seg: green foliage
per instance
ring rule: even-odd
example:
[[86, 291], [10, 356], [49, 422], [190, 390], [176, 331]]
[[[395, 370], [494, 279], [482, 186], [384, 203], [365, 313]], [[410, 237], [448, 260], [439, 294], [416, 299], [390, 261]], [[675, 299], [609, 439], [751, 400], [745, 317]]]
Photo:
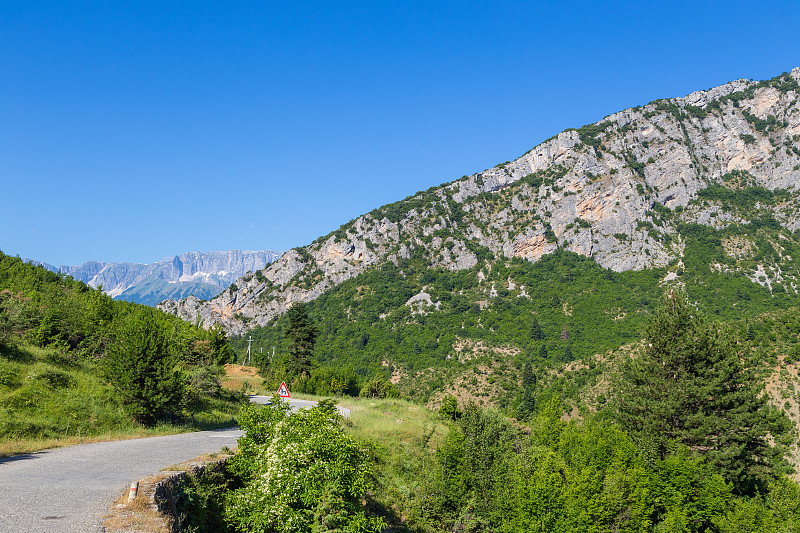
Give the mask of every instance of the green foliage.
[[733, 208], [740, 210], [745, 213], [751, 212], [755, 208], [756, 204], [767, 205], [772, 205], [785, 194], [783, 191], [772, 191], [761, 186], [756, 186], [734, 189], [717, 184], [712, 184], [707, 187], [698, 191], [698, 197], [700, 198], [722, 202], [723, 209], [727, 210]]
[[419, 530], [467, 531], [509, 531], [563, 532], [582, 531], [684, 531], [688, 532], [735, 531], [791, 531], [797, 520], [800, 501], [798, 485], [780, 475], [763, 486], [759, 495], [734, 497], [739, 487], [727, 481], [713, 463], [695, 454], [686, 446], [674, 445], [670, 454], [662, 459], [647, 460], [639, 448], [619, 426], [602, 417], [591, 418], [582, 423], [560, 421], [558, 401], [554, 398], [531, 422], [530, 434], [518, 431], [494, 411], [469, 407], [437, 451], [438, 466], [427, 476], [426, 485], [415, 505]]
[[722, 532], [732, 532], [757, 531], [765, 533], [776, 533], [788, 531], [795, 531], [800, 523], [800, 489], [797, 484], [784, 477], [780, 477], [770, 483], [769, 490], [767, 494], [749, 498], [735, 498], [723, 516], [714, 517], [713, 522], [715, 527]]
[[521, 418], [526, 418], [534, 414], [536, 410], [535, 387], [536, 389], [537, 379], [530, 362], [526, 362], [523, 369], [522, 380], [522, 389], [523, 387], [522, 398], [518, 410]]
[[244, 487], [228, 494], [224, 516], [231, 530], [249, 533], [284, 532], [288, 533], [325, 531], [378, 532], [384, 528], [383, 519], [368, 517], [360, 501], [372, 486], [373, 470], [369, 446], [358, 442], [343, 431], [340, 417], [331, 402], [320, 402], [316, 407], [291, 414], [273, 407], [262, 407], [260, 411], [275, 411], [264, 415], [245, 415], [245, 439], [239, 464], [250, 471]]
[[224, 503], [227, 492], [236, 488], [237, 480], [222, 465], [210, 463], [203, 470], [192, 469], [188, 471], [183, 481], [175, 486], [174, 493], [174, 504], [178, 521], [176, 529], [183, 531], [210, 533], [227, 531], [227, 525], [224, 519]]
[[777, 120], [777, 119], [774, 115], [770, 115], [765, 119], [761, 119], [744, 109], [740, 110], [744, 118], [753, 125], [754, 129], [759, 132], [765, 132], [774, 131], [778, 128], [785, 127], [784, 123]]
[[453, 395], [447, 395], [442, 400], [439, 410], [439, 414], [446, 419], [453, 421], [458, 421], [463, 414], [459, 408], [457, 400]]
[[124, 408], [134, 420], [146, 425], [151, 425], [158, 421], [172, 419], [180, 415], [184, 399], [184, 388], [183, 377], [176, 369], [177, 360], [170, 344], [170, 333], [152, 312], [143, 311], [129, 317], [116, 342], [110, 346], [105, 366], [106, 374], [121, 396]]
[[434, 521], [447, 531], [459, 528], [469, 529], [489, 526], [488, 521], [492, 513], [493, 497], [508, 480], [503, 478], [509, 467], [504, 459], [512, 453], [518, 432], [505, 417], [492, 410], [483, 411], [471, 404], [465, 410], [457, 426], [453, 428], [445, 442], [437, 451], [437, 457], [441, 466], [438, 476], [433, 482], [437, 487], [423, 507], [428, 519]]
[[613, 124], [609, 121], [605, 121], [599, 123], [586, 125], [578, 129], [577, 132], [582, 143], [596, 150], [600, 150], [601, 142], [599, 135], [606, 131]]
[[365, 383], [360, 392], [360, 396], [371, 398], [397, 398], [400, 396], [399, 392], [390, 381], [378, 376]]
[[[495, 364], [490, 357], [481, 355], [464, 363], [453, 346], [468, 340], [489, 346], [517, 348], [520, 370], [527, 360], [543, 367], [561, 364], [568, 344], [573, 358], [579, 360], [639, 339], [642, 326], [660, 298], [665, 270], [611, 272], [586, 257], [560, 250], [533, 263], [524, 260], [496, 261], [459, 271], [428, 268], [426, 259], [409, 259], [396, 265], [389, 263], [343, 283], [307, 305], [308, 315], [319, 331], [313, 352], [320, 369], [351, 369], [356, 383], [345, 394], [357, 394], [366, 382], [377, 376], [387, 380], [397, 368], [409, 375], [430, 367], [445, 373], [477, 365]], [[792, 304], [792, 296], [785, 292], [772, 294], [737, 270], [737, 260], [726, 254], [722, 243], [729, 236], [754, 235], [754, 252], [767, 249], [768, 242], [780, 242], [788, 256], [800, 258], [796, 237], [775, 227], [770, 220], [760, 219], [749, 225], [733, 225], [720, 230], [700, 225], [676, 225], [685, 245], [681, 279], [691, 300], [700, 302], [712, 317], [728, 320], [745, 318]], [[270, 361], [255, 351], [263, 375], [274, 387], [291, 375], [287, 366], [288, 340], [283, 334], [288, 322], [284, 315], [265, 327], [252, 330], [254, 341], [269, 353], [275, 345], [277, 356]], [[397, 386], [401, 393], [426, 402], [445, 382], [440, 374], [409, 386], [402, 382]], [[314, 378], [316, 370], [312, 368], [303, 390], [323, 394], [334, 393], [329, 386], [332, 378], [350, 383], [353, 376]], [[413, 312], [406, 302], [424, 289], [434, 303], [421, 314]], [[521, 401], [521, 388], [500, 390], [511, 413]], [[654, 203], [652, 218], [668, 219], [674, 212]], [[241, 354], [247, 347], [246, 338], [233, 338], [232, 345]], [[784, 276], [797, 272], [797, 264], [781, 263]], [[721, 273], [708, 267], [715, 262], [731, 270]], [[559, 338], [567, 319], [570, 323], [566, 341]], [[654, 225], [648, 221], [643, 229], [658, 234]], [[493, 285], [498, 296], [489, 295]], [[509, 279], [517, 288], [509, 290]]]
[[[307, 305], [309, 317], [320, 329], [313, 352], [320, 368], [352, 368], [358, 381], [358, 389], [378, 375], [385, 382], [397, 368], [411, 372], [428, 368], [461, 368], [453, 345], [466, 339], [494, 346], [516, 346], [527, 357], [537, 358], [542, 348], [554, 355], [552, 361], [545, 355], [543, 363], [556, 362], [565, 352], [564, 342], [558, 337], [564, 326], [564, 303], [572, 314], [569, 344], [574, 358], [581, 358], [638, 338], [639, 326], [648, 313], [650, 302], [657, 294], [660, 272], [635, 272], [616, 274], [600, 267], [592, 259], [560, 251], [544, 257], [535, 264], [520, 260], [454, 272], [428, 268], [411, 260], [396, 267], [390, 263], [345, 282]], [[288, 317], [282, 316], [266, 327], [251, 330], [256, 346], [276, 347], [277, 356], [269, 360], [255, 352], [264, 377], [275, 386], [290, 375], [285, 357], [290, 345], [283, 334]], [[425, 314], [414, 314], [406, 302], [424, 289], [439, 308], [429, 307]], [[403, 392], [425, 400], [435, 391], [436, 383], [431, 382]], [[231, 343], [241, 353], [247, 346], [245, 338], [234, 338]], [[625, 316], [619, 320], [611, 320], [610, 309]], [[510, 403], [517, 395], [517, 390], [506, 391]], [[513, 291], [506, 289], [509, 278], [518, 286]], [[493, 283], [498, 293], [497, 298], [488, 295]], [[520, 297], [520, 286], [524, 286], [528, 297]], [[468, 364], [486, 364], [484, 357]], [[323, 379], [308, 379], [318, 384], [323, 385]], [[479, 272], [489, 275], [482, 281]], [[480, 301], [489, 302], [481, 309]], [[553, 307], [553, 297], [559, 302]]]
[[532, 319], [530, 333], [532, 340], [537, 341], [543, 340], [545, 336], [543, 331], [538, 321], [535, 316]]
[[258, 405], [247, 404], [242, 407], [238, 419], [240, 427], [244, 435], [238, 439], [238, 453], [230, 460], [230, 468], [237, 476], [246, 481], [253, 479], [253, 464], [262, 449], [270, 443], [275, 435], [275, 429], [278, 423], [288, 416], [291, 408], [289, 404], [284, 402], [276, 394], [266, 408]]
[[[145, 314], [161, 340], [150, 346], [167, 354], [168, 364], [166, 389], [174, 389], [173, 406], [153, 413], [145, 413], [131, 407], [137, 419], [152, 423], [158, 419], [175, 421], [177, 415], [190, 415], [193, 423], [213, 425], [233, 421], [232, 411], [237, 404], [219, 390], [219, 365], [229, 361], [233, 354], [221, 329], [203, 330], [165, 313], [126, 302], [115, 301], [101, 292], [71, 278], [0, 253], [0, 362], [7, 361], [10, 376], [6, 383], [6, 391], [0, 391], [0, 437], [29, 439], [97, 435], [110, 431], [131, 431], [132, 425], [123, 417], [122, 400], [132, 406], [133, 364], [124, 353], [135, 328]], [[106, 373], [117, 376], [112, 382], [122, 384], [119, 392], [107, 386]], [[59, 401], [50, 401], [50, 390], [57, 388]], [[156, 387], [153, 374], [149, 374], [147, 387]], [[114, 369], [115, 361], [123, 366]]]
[[692, 454], [687, 447], [681, 446], [676, 448], [672, 454], [662, 460], [655, 462], [651, 480], [651, 493], [655, 506], [654, 510], [663, 527], [686, 531], [705, 531], [712, 530], [712, 521], [727, 510], [732, 494], [732, 485], [726, 482], [722, 475], [707, 462]]
[[[626, 152], [624, 155], [626, 163], [626, 166], [630, 169], [636, 174], [642, 178], [645, 178], [645, 174], [644, 170], [646, 166], [646, 164], [636, 160], [635, 156], [629, 152]], [[637, 183], [637, 190], [641, 196], [644, 194], [644, 190], [640, 183]]]
[[591, 227], [591, 223], [579, 217], [575, 217], [574, 222], [575, 224], [582, 228], [587, 228]]
[[670, 453], [672, 443], [677, 442], [704, 456], [740, 493], [752, 494], [780, 471], [785, 450], [779, 445], [772, 446], [767, 437], [771, 435], [777, 438], [787, 430], [788, 421], [769, 409], [752, 369], [743, 365], [743, 354], [730, 332], [716, 325], [707, 323], [699, 313], [689, 305], [683, 293], [667, 292], [664, 306], [645, 330], [645, 348], [638, 357], [629, 359], [623, 364], [615, 400], [617, 418], [650, 460], [664, 460]]
[[420, 212], [433, 208], [435, 202], [440, 202], [441, 198], [434, 192], [437, 187], [432, 187], [425, 191], [421, 191], [400, 201], [385, 205], [370, 212], [370, 216], [377, 220], [381, 220], [385, 218], [394, 223], [400, 223], [412, 211]]
[[321, 366], [312, 368], [308, 374], [300, 379], [299, 383], [294, 387], [298, 392], [324, 396], [338, 395], [345, 394], [351, 396], [357, 396], [361, 390], [358, 377], [355, 372], [352, 366], [344, 367]]
[[700, 107], [691, 105], [687, 105], [684, 107], [684, 111], [691, 116], [699, 119], [703, 119], [709, 114], [706, 110]]
[[313, 353], [317, 330], [310, 318], [305, 303], [299, 302], [293, 305], [286, 314], [287, 324], [283, 334], [289, 339], [289, 355], [288, 370], [293, 374], [299, 376], [311, 369]]
[[438, 451], [439, 469], [431, 477], [426, 495], [420, 504], [424, 520], [432, 529], [468, 531], [482, 530], [501, 531], [602, 531], [607, 530], [636, 531], [648, 528], [653, 513], [648, 472], [630, 440], [616, 427], [607, 423], [590, 423], [583, 427], [561, 422], [552, 403], [547, 413], [533, 420], [533, 433], [527, 435], [517, 430], [504, 418], [493, 411], [482, 411], [470, 406]]
[[756, 140], [754, 136], [749, 134], [741, 134], [740, 137], [745, 143], [746, 145], [750, 145], [755, 143]]

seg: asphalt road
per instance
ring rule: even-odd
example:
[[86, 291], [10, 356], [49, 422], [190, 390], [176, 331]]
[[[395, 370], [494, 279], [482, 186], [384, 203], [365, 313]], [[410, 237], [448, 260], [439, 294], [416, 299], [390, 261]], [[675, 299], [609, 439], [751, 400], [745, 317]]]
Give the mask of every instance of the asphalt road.
[[[68, 532], [93, 533], [102, 532], [101, 522], [116, 498], [130, 483], [156, 473], [164, 467], [189, 460], [205, 453], [219, 452], [224, 446], [235, 449], [237, 438], [243, 434], [238, 428], [166, 436], [78, 445], [0, 459], [0, 533], [61, 533]], [[315, 402], [291, 400], [294, 410], [313, 406]], [[267, 403], [268, 397], [255, 396], [250, 399], [255, 403]]]
[[[293, 412], [295, 410], [313, 407], [318, 402], [307, 400], [291, 399], [287, 401], [291, 404]], [[251, 395], [249, 400], [253, 403], [262, 404], [269, 404], [272, 397]], [[339, 406], [336, 407], [346, 419], [350, 416], [350, 409]]]

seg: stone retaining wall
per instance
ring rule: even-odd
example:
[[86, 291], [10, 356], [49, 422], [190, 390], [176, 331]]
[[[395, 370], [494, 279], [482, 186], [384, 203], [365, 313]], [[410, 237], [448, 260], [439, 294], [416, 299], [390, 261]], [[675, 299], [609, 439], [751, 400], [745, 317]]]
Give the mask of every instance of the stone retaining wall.
[[180, 522], [176, 507], [177, 488], [186, 481], [187, 474], [198, 474], [208, 470], [216, 471], [224, 468], [231, 456], [226, 455], [208, 459], [197, 459], [171, 467], [182, 470], [164, 470], [155, 475], [140, 480], [137, 498], [131, 503], [127, 504], [127, 490], [123, 496], [113, 508], [104, 521], [103, 530], [107, 533], [124, 533], [135, 531], [146, 533], [181, 532]]

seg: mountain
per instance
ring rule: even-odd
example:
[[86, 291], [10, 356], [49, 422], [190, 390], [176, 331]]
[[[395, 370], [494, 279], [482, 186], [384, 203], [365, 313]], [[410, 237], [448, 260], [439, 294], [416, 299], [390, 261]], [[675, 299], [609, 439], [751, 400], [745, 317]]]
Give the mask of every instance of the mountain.
[[[493, 269], [517, 260], [536, 262], [555, 252], [576, 254], [611, 272], [662, 270], [663, 282], [681, 282], [682, 272], [691, 267], [704, 276], [709, 272], [727, 278], [745, 278], [771, 295], [795, 296], [800, 288], [800, 201], [800, 104], [800, 67], [767, 81], [739, 80], [680, 98], [663, 99], [615, 113], [594, 124], [567, 129], [515, 159], [384, 206], [351, 221], [305, 247], [290, 250], [267, 268], [243, 277], [208, 303], [193, 297], [161, 303], [160, 308], [191, 320], [200, 315], [207, 328], [219, 321], [231, 335], [269, 324], [296, 301], [310, 302], [357, 277], [389, 266], [402, 267], [392, 275], [402, 279], [407, 273], [401, 268], [411, 260], [441, 272], [473, 272], [479, 281], [487, 278]], [[500, 291], [519, 297], [530, 297], [532, 289], [510, 279], [491, 282], [485, 302]], [[407, 307], [440, 309], [421, 289]], [[739, 295], [750, 290], [737, 284]]]
[[57, 268], [50, 265], [43, 265], [53, 271], [66, 274], [95, 288], [101, 286], [106, 293], [114, 298], [153, 306], [169, 298], [185, 298], [191, 295], [203, 299], [209, 299], [217, 295], [232, 282], [246, 274], [263, 268], [283, 253], [271, 250], [257, 251], [246, 251], [232, 250], [219, 252], [190, 252], [150, 264], [132, 263], [107, 263], [91, 261], [78, 266], [61, 266]]

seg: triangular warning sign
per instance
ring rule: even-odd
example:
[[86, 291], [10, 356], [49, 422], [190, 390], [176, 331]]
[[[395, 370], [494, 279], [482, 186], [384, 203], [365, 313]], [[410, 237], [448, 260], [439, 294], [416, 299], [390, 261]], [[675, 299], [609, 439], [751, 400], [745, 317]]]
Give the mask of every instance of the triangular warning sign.
[[290, 394], [286, 385], [285, 382], [282, 382], [279, 389], [278, 394], [279, 397], [284, 398], [290, 398]]

